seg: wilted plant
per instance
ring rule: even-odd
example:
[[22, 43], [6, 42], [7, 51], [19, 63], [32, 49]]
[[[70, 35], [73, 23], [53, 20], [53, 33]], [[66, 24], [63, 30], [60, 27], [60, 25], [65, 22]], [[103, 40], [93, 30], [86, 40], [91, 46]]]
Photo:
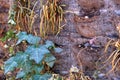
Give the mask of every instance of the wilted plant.
[[[40, 32], [40, 36], [43, 37], [44, 37], [49, 34], [56, 34], [56, 35], [60, 32], [64, 25], [61, 25], [61, 24], [63, 20], [63, 16], [64, 12], [63, 13], [63, 8], [61, 8], [65, 5], [60, 5], [59, 2], [59, 0], [46, 0], [46, 3], [43, 4], [42, 2], [44, 1], [40, 0], [40, 28], [39, 26]], [[34, 31], [33, 28], [33, 24], [35, 20], [36, 16], [35, 12], [34, 11], [35, 8], [38, 3], [38, 1], [36, 0], [33, 2], [32, 2], [29, 0], [11, 0], [14, 1], [14, 4], [10, 6], [14, 6], [15, 7], [11, 9], [11, 13], [10, 16], [13, 17], [13, 18], [9, 20], [9, 23], [11, 23], [17, 26], [15, 28], [20, 31], [26, 31], [30, 33], [32, 33]], [[13, 13], [14, 11], [14, 15]]]
[[[106, 63], [105, 66], [109, 65], [110, 63], [112, 67], [112, 68], [108, 73], [112, 72], [116, 72], [119, 68], [120, 64], [119, 65], [120, 59], [120, 41], [119, 40], [114, 43], [114, 44], [116, 48], [117, 49], [113, 51], [108, 58], [104, 63]], [[109, 47], [108, 45], [107, 47]], [[109, 43], [109, 45], [110, 45], [110, 44]], [[106, 47], [106, 49], [107, 49], [107, 48]]]
[[61, 26], [61, 22], [63, 21], [63, 10], [62, 5], [60, 5], [58, 4], [59, 0], [47, 0], [46, 4], [43, 5], [41, 10], [40, 19], [40, 36], [44, 37], [49, 34], [58, 34], [61, 30], [63, 26]]
[[70, 70], [70, 75], [69, 79], [72, 80], [91, 80], [89, 76], [85, 76], [83, 72], [81, 71], [76, 67], [72, 66]]
[[[116, 72], [116, 71], [120, 70], [120, 39], [116, 40], [118, 41], [110, 40], [107, 44], [105, 49], [105, 53], [110, 45], [114, 45], [116, 49], [112, 52], [108, 58], [104, 63], [108, 63], [104, 66], [110, 65], [108, 64], [111, 64], [112, 68], [108, 73], [112, 72]], [[120, 34], [120, 26], [117, 27], [117, 28]]]
[[52, 77], [49, 79], [47, 80], [66, 80], [58, 74], [52, 74]]
[[[13, 24], [15, 25], [15, 29], [17, 29], [19, 31], [26, 31], [30, 33], [34, 32], [33, 31], [32, 28], [33, 30], [33, 24], [35, 20], [36, 15], [34, 11], [35, 8], [38, 2], [37, 0], [36, 2], [36, 0], [32, 2], [29, 0], [12, 0], [10, 1], [14, 4], [11, 4], [10, 15], [9, 13], [10, 17], [8, 23]], [[34, 6], [33, 4], [34, 2]]]

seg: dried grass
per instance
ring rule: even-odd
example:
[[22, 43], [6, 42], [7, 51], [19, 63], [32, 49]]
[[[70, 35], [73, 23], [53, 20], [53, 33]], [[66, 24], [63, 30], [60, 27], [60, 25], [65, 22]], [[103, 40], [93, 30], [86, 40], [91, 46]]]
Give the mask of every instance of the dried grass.
[[[112, 71], [114, 73], [115, 72], [119, 70], [120, 70], [120, 39], [118, 39], [118, 40], [113, 42], [113, 40], [110, 40], [107, 44], [105, 48], [105, 54], [107, 52], [108, 48], [110, 45], [114, 45], [116, 48], [117, 49], [113, 51], [110, 55], [105, 62], [102, 62], [105, 64], [104, 67], [111, 64], [112, 68], [111, 69], [107, 74], [111, 73]], [[117, 27], [117, 28], [120, 33], [120, 26]]]
[[43, 37], [44, 37], [49, 34], [56, 34], [57, 36], [58, 32], [59, 34], [64, 25], [61, 26], [61, 24], [63, 20], [63, 13], [64, 13], [61, 5], [58, 4], [58, 0], [48, 0], [47, 3], [42, 6], [42, 8], [40, 16], [40, 21], [41, 19], [40, 24], [40, 36]]

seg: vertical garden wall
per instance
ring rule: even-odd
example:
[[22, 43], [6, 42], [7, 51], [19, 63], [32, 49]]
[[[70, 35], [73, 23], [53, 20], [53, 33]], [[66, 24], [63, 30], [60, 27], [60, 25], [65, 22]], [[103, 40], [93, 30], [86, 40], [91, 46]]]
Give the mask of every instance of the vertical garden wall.
[[[108, 41], [109, 42], [112, 38], [112, 40], [116, 40], [119, 38], [119, 34], [116, 28], [119, 26], [120, 26], [120, 1], [118, 0], [58, 0], [57, 4], [65, 5], [63, 8], [64, 13], [63, 14], [64, 18], [61, 23], [62, 28], [61, 29], [59, 33], [57, 35], [49, 34], [45, 38], [45, 39], [49, 39], [53, 41], [54, 42], [56, 46], [60, 47], [64, 50], [63, 51], [61, 54], [57, 55], [55, 55], [57, 58], [57, 60], [53, 69], [54, 72], [64, 75], [69, 73], [69, 69], [70, 69], [72, 65], [75, 66], [76, 66], [82, 70], [88, 75], [93, 76], [96, 70], [97, 72], [101, 66], [103, 61], [105, 61], [114, 49], [114, 47], [110, 47], [108, 50], [107, 55], [108, 56], [103, 58], [104, 52], [105, 47]], [[9, 1], [7, 0], [0, 0], [0, 36], [6, 32], [2, 30], [7, 30], [8, 15], [9, 5]], [[31, 4], [34, 8], [34, 19], [33, 26], [29, 32], [39, 36], [40, 32], [39, 30], [40, 28], [40, 21], [41, 21], [40, 17], [40, 13], [41, 7], [40, 0], [37, 1], [37, 3], [33, 2], [36, 4]], [[109, 66], [102, 70], [101, 71], [99, 74], [103, 74], [110, 70]], [[24, 26], [27, 28], [24, 30], [27, 30], [30, 25], [21, 25], [19, 26]], [[109, 77], [116, 77], [111, 74], [110, 73]], [[22, 17], [24, 18], [24, 13]], [[31, 2], [34, 0], [30, 0]], [[43, 3], [45, 4], [45, 0]], [[17, 24], [21, 24], [20, 22]], [[101, 59], [102, 57], [102, 61]]]

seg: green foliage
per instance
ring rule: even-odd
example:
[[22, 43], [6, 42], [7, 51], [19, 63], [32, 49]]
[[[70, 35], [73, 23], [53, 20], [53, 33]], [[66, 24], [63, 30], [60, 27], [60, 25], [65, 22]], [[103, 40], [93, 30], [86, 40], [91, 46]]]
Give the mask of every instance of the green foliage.
[[34, 60], [36, 63], [40, 63], [42, 60], [45, 54], [51, 53], [50, 52], [46, 47], [42, 46], [37, 47], [33, 46], [28, 46], [28, 47], [25, 52], [29, 54], [30, 56], [30, 60]]
[[18, 39], [19, 38], [16, 44], [18, 45], [19, 44], [23, 41], [26, 41], [30, 44], [34, 44], [32, 45], [38, 44], [41, 39], [40, 37], [33, 36], [32, 34], [28, 34], [25, 32], [21, 32], [17, 34]]
[[9, 52], [10, 54], [14, 54], [15, 52], [14, 51], [14, 47], [12, 46], [9, 47]]
[[13, 30], [8, 30], [10, 31], [7, 31], [6, 35], [2, 38], [0, 40], [4, 41], [3, 42], [7, 40], [15, 37], [15, 34]]
[[[5, 74], [6, 74], [11, 71], [14, 71], [16, 68], [19, 69], [19, 72], [17, 72], [16, 79], [20, 78], [24, 80], [49, 80], [47, 79], [51, 77], [51, 74], [47, 71], [43, 73], [42, 73], [45, 69], [45, 65], [46, 65], [50, 68], [52, 68], [54, 65], [56, 58], [51, 54], [51, 50], [55, 50], [56, 49], [52, 41], [46, 41], [45, 44], [40, 44], [37, 46], [35, 45], [39, 43], [41, 39], [38, 37], [34, 36], [30, 34], [26, 35], [28, 34], [25, 32], [19, 32], [21, 33], [17, 34], [18, 38], [18, 40], [17, 44], [19, 44], [23, 41], [27, 41], [29, 45], [28, 46], [25, 51], [16, 53], [16, 55], [15, 55], [6, 61], [4, 66]], [[57, 52], [61, 52], [59, 51], [57, 51]]]

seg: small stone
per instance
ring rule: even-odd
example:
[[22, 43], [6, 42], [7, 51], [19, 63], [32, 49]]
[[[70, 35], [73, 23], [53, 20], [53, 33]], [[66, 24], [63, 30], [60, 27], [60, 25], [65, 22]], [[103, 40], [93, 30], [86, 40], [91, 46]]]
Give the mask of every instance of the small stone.
[[12, 39], [10, 38], [7, 40], [10, 41]]
[[77, 32], [82, 36], [89, 38], [95, 37], [97, 34], [94, 28], [92, 27], [90, 26], [92, 25], [82, 24], [84, 25], [80, 24], [82, 25], [77, 25], [76, 28]]
[[105, 74], [103, 73], [101, 73], [97, 75], [99, 76], [97, 77], [101, 78], [105, 76]]
[[86, 47], [90, 47], [91, 46], [90, 43], [88, 43], [88, 42], [83, 45]]
[[81, 48], [81, 45], [78, 45], [79, 48]]
[[113, 80], [120, 80], [120, 78], [118, 78], [114, 77]]
[[84, 17], [87, 19], [90, 17], [86, 16]]
[[114, 11], [116, 15], [120, 16], [120, 10], [116, 10]]
[[118, 39], [119, 37], [119, 35], [115, 33], [111, 34], [106, 35], [110, 38], [114, 39]]
[[76, 67], [72, 65], [71, 69], [70, 67], [70, 72], [79, 72], [79, 69]]
[[100, 13], [107, 13], [108, 10], [104, 9], [102, 9], [101, 8]]
[[10, 47], [6, 44], [5, 43], [4, 48], [7, 48]]

